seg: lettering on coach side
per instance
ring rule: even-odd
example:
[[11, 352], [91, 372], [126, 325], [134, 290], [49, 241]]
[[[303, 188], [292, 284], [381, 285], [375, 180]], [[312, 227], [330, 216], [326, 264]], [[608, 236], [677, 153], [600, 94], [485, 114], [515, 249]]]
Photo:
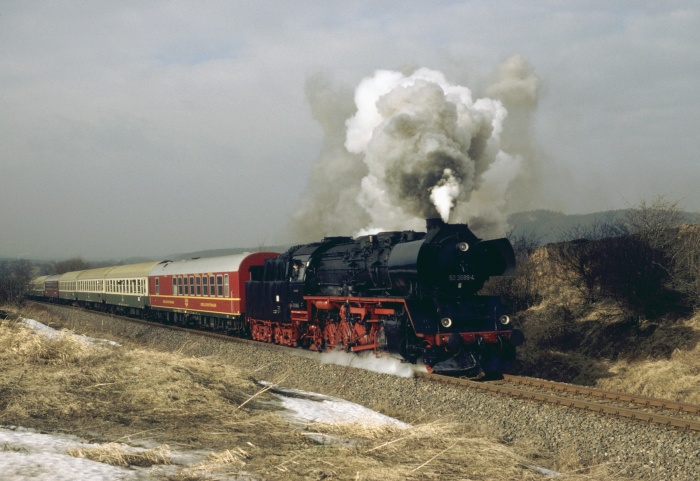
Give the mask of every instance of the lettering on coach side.
[[213, 308], [217, 307], [216, 303], [204, 302], [203, 302], [199, 305], [202, 307], [213, 307]]
[[169, 305], [173, 305], [175, 304], [173, 300], [162, 300], [162, 304], [167, 305], [165, 304]]

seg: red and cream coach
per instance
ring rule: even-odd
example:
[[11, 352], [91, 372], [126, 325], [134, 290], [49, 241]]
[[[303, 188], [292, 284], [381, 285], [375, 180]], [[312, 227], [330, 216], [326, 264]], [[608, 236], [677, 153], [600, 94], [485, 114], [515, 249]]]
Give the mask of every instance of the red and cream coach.
[[278, 257], [279, 253], [267, 252], [259, 252], [207, 258], [198, 258], [176, 261], [166, 261], [154, 266], [149, 275], [149, 286], [151, 313], [160, 320], [170, 323], [185, 325], [195, 325], [233, 333], [242, 333], [244, 328], [245, 300], [245, 282], [262, 275], [265, 258]]

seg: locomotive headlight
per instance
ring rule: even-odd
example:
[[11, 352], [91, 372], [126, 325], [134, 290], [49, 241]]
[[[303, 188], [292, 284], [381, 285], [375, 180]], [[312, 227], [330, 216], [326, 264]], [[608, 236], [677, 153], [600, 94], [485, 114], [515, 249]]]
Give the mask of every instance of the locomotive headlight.
[[462, 252], [467, 252], [469, 248], [469, 244], [465, 242], [461, 242], [457, 244], [457, 248]]
[[506, 325], [510, 324], [511, 320], [509, 316], [505, 315], [502, 315], [499, 319], [499, 320], [502, 325]]
[[446, 318], [442, 318], [440, 322], [443, 327], [446, 328], [447, 328], [451, 327], [453, 322], [451, 318], [445, 317]]

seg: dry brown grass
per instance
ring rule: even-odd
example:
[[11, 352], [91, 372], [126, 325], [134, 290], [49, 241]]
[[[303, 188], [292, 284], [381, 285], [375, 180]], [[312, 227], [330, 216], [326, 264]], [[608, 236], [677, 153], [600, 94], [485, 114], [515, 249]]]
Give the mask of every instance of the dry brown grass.
[[110, 443], [97, 446], [82, 448], [76, 447], [68, 450], [68, 454], [74, 457], [87, 459], [115, 466], [136, 466], [145, 467], [157, 465], [164, 465], [171, 464], [171, 457], [169, 448], [166, 446], [161, 446], [151, 449], [145, 449], [137, 450], [127, 445], [119, 443]]
[[[194, 358], [186, 355], [132, 347], [126, 341], [123, 347], [101, 346], [65, 338], [49, 339], [11, 322], [1, 321], [0, 332], [0, 423], [50, 430], [59, 430], [108, 444], [95, 448], [74, 450], [72, 454], [116, 465], [156, 465], [170, 462], [169, 445], [173, 451], [197, 450], [211, 452], [207, 459], [196, 465], [165, 468], [153, 467], [152, 476], [162, 481], [202, 481], [232, 478], [278, 480], [338, 479], [349, 480], [537, 480], [544, 476], [532, 466], [541, 464], [573, 471], [572, 480], [594, 479], [609, 481], [622, 479], [600, 467], [581, 469], [580, 459], [563, 460], [537, 451], [536, 446], [505, 445], [459, 419], [424, 420], [409, 428], [347, 424], [313, 424], [301, 429], [288, 423], [269, 403], [271, 397], [243, 373], [215, 358]], [[153, 450], [135, 450], [117, 442], [135, 445], [145, 442], [163, 445]], [[321, 435], [325, 443], [319, 445], [314, 435]]]
[[[612, 364], [609, 371], [614, 375], [608, 378], [600, 379], [597, 384], [601, 388], [641, 394], [646, 396], [700, 404], [700, 347], [700, 343], [685, 349], [675, 348], [669, 357], [660, 359], [651, 358], [630, 361], [622, 359]], [[685, 332], [695, 332], [700, 339], [700, 315], [696, 315], [693, 319], [679, 324], [675, 329], [681, 329]], [[659, 333], [657, 343], [665, 345], [681, 345], [682, 339], [678, 336], [673, 336], [673, 329], [669, 329], [665, 332]]]

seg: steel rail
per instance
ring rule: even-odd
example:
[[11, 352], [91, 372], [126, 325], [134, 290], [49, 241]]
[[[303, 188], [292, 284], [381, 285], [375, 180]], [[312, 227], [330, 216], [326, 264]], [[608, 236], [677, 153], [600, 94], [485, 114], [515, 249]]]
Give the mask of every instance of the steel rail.
[[690, 420], [614, 406], [544, 394], [501, 385], [428, 373], [416, 373], [417, 377], [443, 383], [461, 386], [508, 396], [518, 399], [529, 400], [567, 407], [580, 409], [590, 412], [616, 416], [622, 418], [660, 425], [690, 431], [700, 431], [700, 421]]
[[645, 407], [657, 408], [677, 411], [700, 415], [700, 405], [672, 401], [611, 391], [607, 391], [599, 389], [573, 385], [551, 381], [510, 375], [504, 375], [503, 379], [508, 382], [528, 386], [544, 388], [567, 393], [579, 394], [617, 402], [625, 402], [639, 405]]

